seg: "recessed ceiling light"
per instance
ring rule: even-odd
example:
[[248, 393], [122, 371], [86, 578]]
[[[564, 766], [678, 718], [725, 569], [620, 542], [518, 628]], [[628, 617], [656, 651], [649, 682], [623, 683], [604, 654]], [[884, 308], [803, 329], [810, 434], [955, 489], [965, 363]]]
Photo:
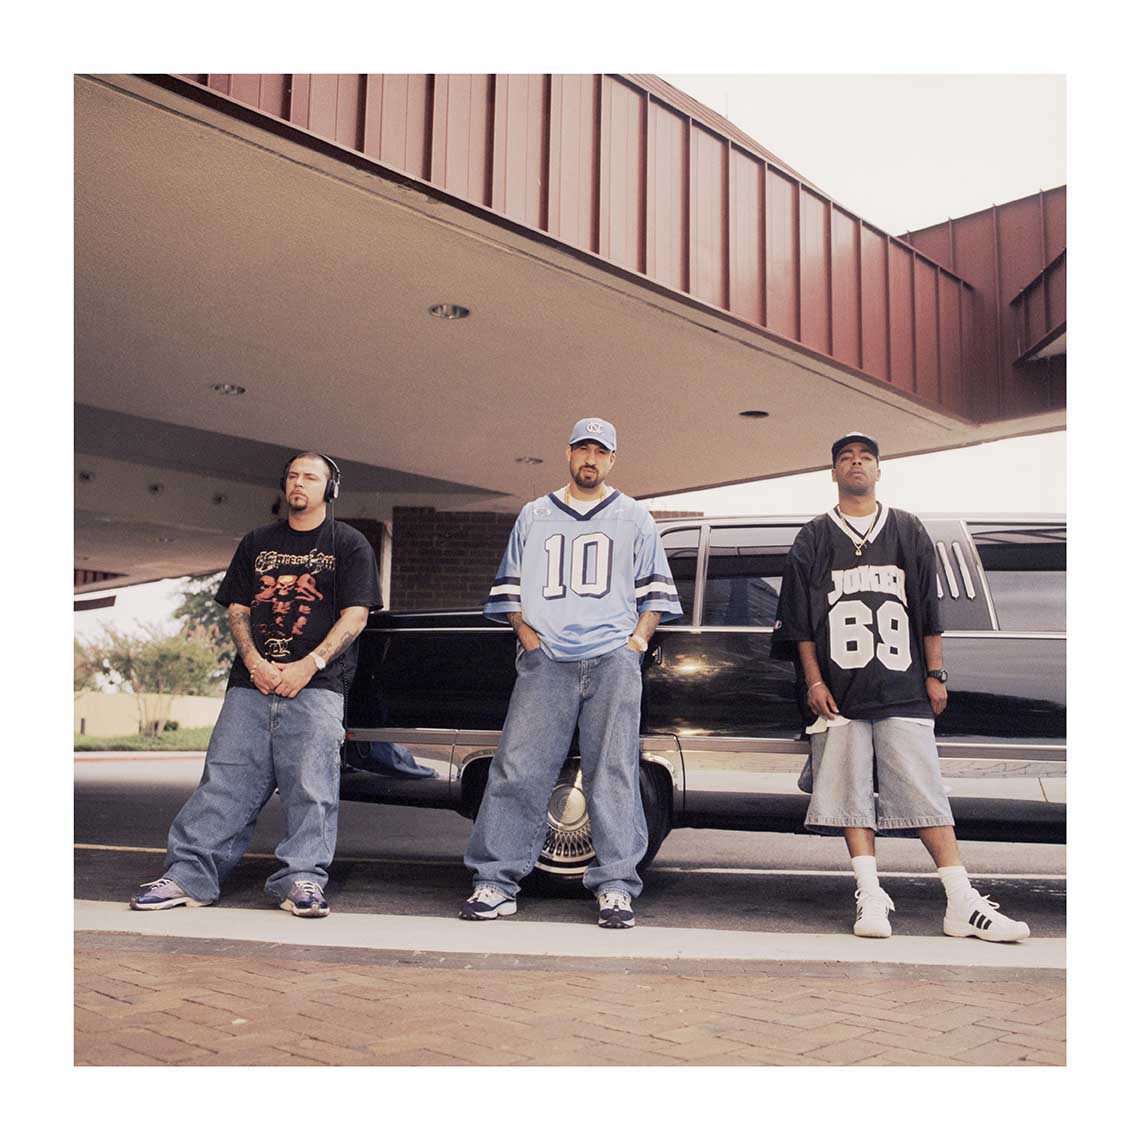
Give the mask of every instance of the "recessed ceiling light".
[[524, 456], [515, 458], [515, 462], [527, 465], [535, 465], [542, 464], [543, 460], [541, 458], [529, 456]]
[[428, 311], [432, 315], [443, 319], [452, 320], [466, 318], [470, 313], [469, 309], [461, 305], [450, 303], [441, 303], [430, 306]]
[[243, 395], [246, 391], [246, 388], [240, 385], [228, 383], [214, 383], [209, 386], [211, 390], [222, 395], [233, 396]]
[[766, 418], [770, 415], [767, 411], [759, 410], [745, 410], [738, 413], [740, 416], [750, 418]]

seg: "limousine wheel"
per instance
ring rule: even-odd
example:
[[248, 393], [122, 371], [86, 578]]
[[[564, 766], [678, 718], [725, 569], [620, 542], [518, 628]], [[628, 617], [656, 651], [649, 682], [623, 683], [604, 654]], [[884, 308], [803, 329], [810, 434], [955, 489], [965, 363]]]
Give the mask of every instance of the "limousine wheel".
[[[548, 803], [546, 836], [533, 875], [535, 887], [561, 893], [564, 888], [579, 890], [585, 869], [594, 858], [594, 850], [581, 773], [577, 760], [571, 760], [564, 766]], [[648, 847], [638, 869], [649, 866], [669, 830], [671, 789], [666, 779], [650, 765], [642, 764], [640, 768], [640, 788], [648, 833]]]

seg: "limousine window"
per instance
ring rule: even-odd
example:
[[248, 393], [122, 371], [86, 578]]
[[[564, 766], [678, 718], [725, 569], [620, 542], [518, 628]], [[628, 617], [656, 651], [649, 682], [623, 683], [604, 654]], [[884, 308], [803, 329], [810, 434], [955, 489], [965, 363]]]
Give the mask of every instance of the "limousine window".
[[711, 532], [702, 625], [771, 627], [774, 623], [785, 561], [798, 527], [714, 527]]
[[676, 620], [685, 625], [692, 620], [700, 531], [696, 528], [667, 531], [661, 536], [684, 615]]
[[986, 575], [1000, 630], [1016, 631], [1065, 631], [1065, 616], [1066, 526], [1060, 525], [970, 524], [969, 529]]

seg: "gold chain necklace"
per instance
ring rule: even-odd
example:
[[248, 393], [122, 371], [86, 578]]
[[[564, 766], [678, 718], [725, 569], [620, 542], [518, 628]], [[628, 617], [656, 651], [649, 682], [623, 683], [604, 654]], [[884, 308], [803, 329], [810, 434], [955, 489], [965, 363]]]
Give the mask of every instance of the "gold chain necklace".
[[878, 522], [882, 511], [882, 504], [878, 503], [874, 518], [865, 535], [860, 535], [854, 528], [849, 525], [843, 516], [838, 505], [835, 508], [835, 516], [840, 527], [851, 539], [855, 548], [856, 557], [862, 558], [864, 548], [870, 540], [869, 536], [873, 533]]

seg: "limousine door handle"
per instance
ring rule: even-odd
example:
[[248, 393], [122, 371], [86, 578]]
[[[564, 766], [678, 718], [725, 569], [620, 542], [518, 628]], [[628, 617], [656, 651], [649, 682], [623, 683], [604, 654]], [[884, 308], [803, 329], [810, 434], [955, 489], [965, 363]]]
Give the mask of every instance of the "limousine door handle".
[[661, 645], [654, 646], [648, 655], [654, 664], [661, 665], [663, 660], [663, 651]]

